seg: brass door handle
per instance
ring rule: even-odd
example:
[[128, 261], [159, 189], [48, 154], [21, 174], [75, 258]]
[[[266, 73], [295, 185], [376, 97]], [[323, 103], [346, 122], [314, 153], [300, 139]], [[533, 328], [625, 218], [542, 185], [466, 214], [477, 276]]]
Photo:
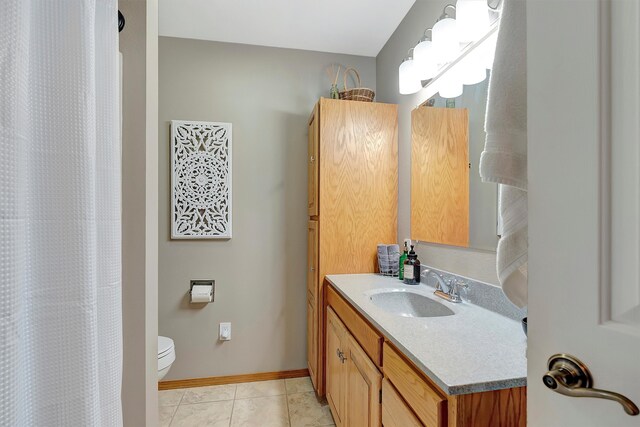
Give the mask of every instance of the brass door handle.
[[620, 403], [627, 414], [633, 416], [638, 415], [640, 412], [637, 406], [629, 399], [625, 396], [618, 393], [594, 388], [592, 377], [587, 367], [578, 359], [570, 355], [564, 354], [556, 354], [551, 357], [548, 362], [548, 367], [549, 371], [543, 376], [543, 383], [552, 390], [561, 394], [572, 397], [585, 397], [598, 398], [610, 400]]

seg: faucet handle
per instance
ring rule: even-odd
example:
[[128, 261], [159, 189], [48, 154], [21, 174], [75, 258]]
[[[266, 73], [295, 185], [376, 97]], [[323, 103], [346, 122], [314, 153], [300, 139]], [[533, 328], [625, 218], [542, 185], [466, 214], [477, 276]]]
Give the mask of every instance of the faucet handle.
[[469, 287], [468, 283], [460, 279], [455, 278], [457, 279], [452, 279], [450, 283], [450, 294], [459, 296], [460, 294], [460, 289], [463, 289], [465, 293], [467, 293]]

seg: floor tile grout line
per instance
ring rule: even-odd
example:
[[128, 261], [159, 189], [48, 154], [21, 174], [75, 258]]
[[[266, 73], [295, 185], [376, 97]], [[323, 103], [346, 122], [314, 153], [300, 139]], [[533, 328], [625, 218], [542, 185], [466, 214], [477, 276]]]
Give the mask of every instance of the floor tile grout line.
[[180, 405], [178, 404], [173, 412], [172, 416], [171, 417], [170, 421], [168, 425], [168, 427], [171, 427], [171, 425], [178, 410]]
[[231, 427], [234, 413], [235, 407], [236, 398], [237, 394], [237, 388], [238, 390], [237, 384], [236, 384], [234, 392], [234, 398], [232, 402], [232, 406], [231, 413], [229, 419], [228, 427]]
[[238, 384], [235, 384], [234, 390], [233, 397], [231, 412], [229, 419], [228, 427], [231, 427], [232, 423], [233, 415], [235, 407], [236, 397], [237, 396]]
[[183, 401], [185, 394], [186, 396], [186, 389], [183, 389], [183, 392], [177, 406], [180, 406], [182, 403], [182, 399]]
[[171, 420], [169, 424], [169, 427], [171, 427], [171, 425], [173, 422], [175, 416], [178, 411], [178, 410], [181, 405], [187, 390], [183, 388], [183, 392], [179, 402], [172, 416]]
[[291, 414], [289, 410], [288, 397], [288, 391], [286, 387], [286, 380], [285, 382], [285, 396], [284, 394], [286, 408], [286, 412], [288, 424], [289, 427], [291, 427]]

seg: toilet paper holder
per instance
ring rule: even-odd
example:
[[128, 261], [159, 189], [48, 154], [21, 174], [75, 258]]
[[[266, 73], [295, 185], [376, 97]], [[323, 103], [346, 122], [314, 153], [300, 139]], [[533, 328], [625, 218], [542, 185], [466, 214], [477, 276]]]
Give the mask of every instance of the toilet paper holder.
[[211, 286], [210, 297], [210, 302], [214, 302], [215, 292], [215, 280], [190, 280], [190, 288], [189, 293], [190, 303], [197, 304], [202, 303], [202, 302], [193, 302], [193, 290], [194, 286]]

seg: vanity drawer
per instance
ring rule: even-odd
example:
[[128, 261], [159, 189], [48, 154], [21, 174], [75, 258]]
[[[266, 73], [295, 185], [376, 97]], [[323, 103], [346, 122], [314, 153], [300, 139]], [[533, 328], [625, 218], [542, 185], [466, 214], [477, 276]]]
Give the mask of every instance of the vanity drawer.
[[382, 383], [382, 423], [384, 427], [424, 427], [422, 424], [399, 395], [391, 383], [385, 378]]
[[395, 349], [385, 342], [383, 348], [383, 369], [385, 377], [389, 380], [417, 415], [424, 425], [428, 427], [442, 427], [446, 426], [447, 420], [447, 404], [446, 395], [425, 380]]
[[383, 337], [358, 313], [329, 285], [326, 288], [327, 305], [332, 307], [335, 312], [346, 326], [365, 352], [378, 367], [382, 367], [382, 349]]

